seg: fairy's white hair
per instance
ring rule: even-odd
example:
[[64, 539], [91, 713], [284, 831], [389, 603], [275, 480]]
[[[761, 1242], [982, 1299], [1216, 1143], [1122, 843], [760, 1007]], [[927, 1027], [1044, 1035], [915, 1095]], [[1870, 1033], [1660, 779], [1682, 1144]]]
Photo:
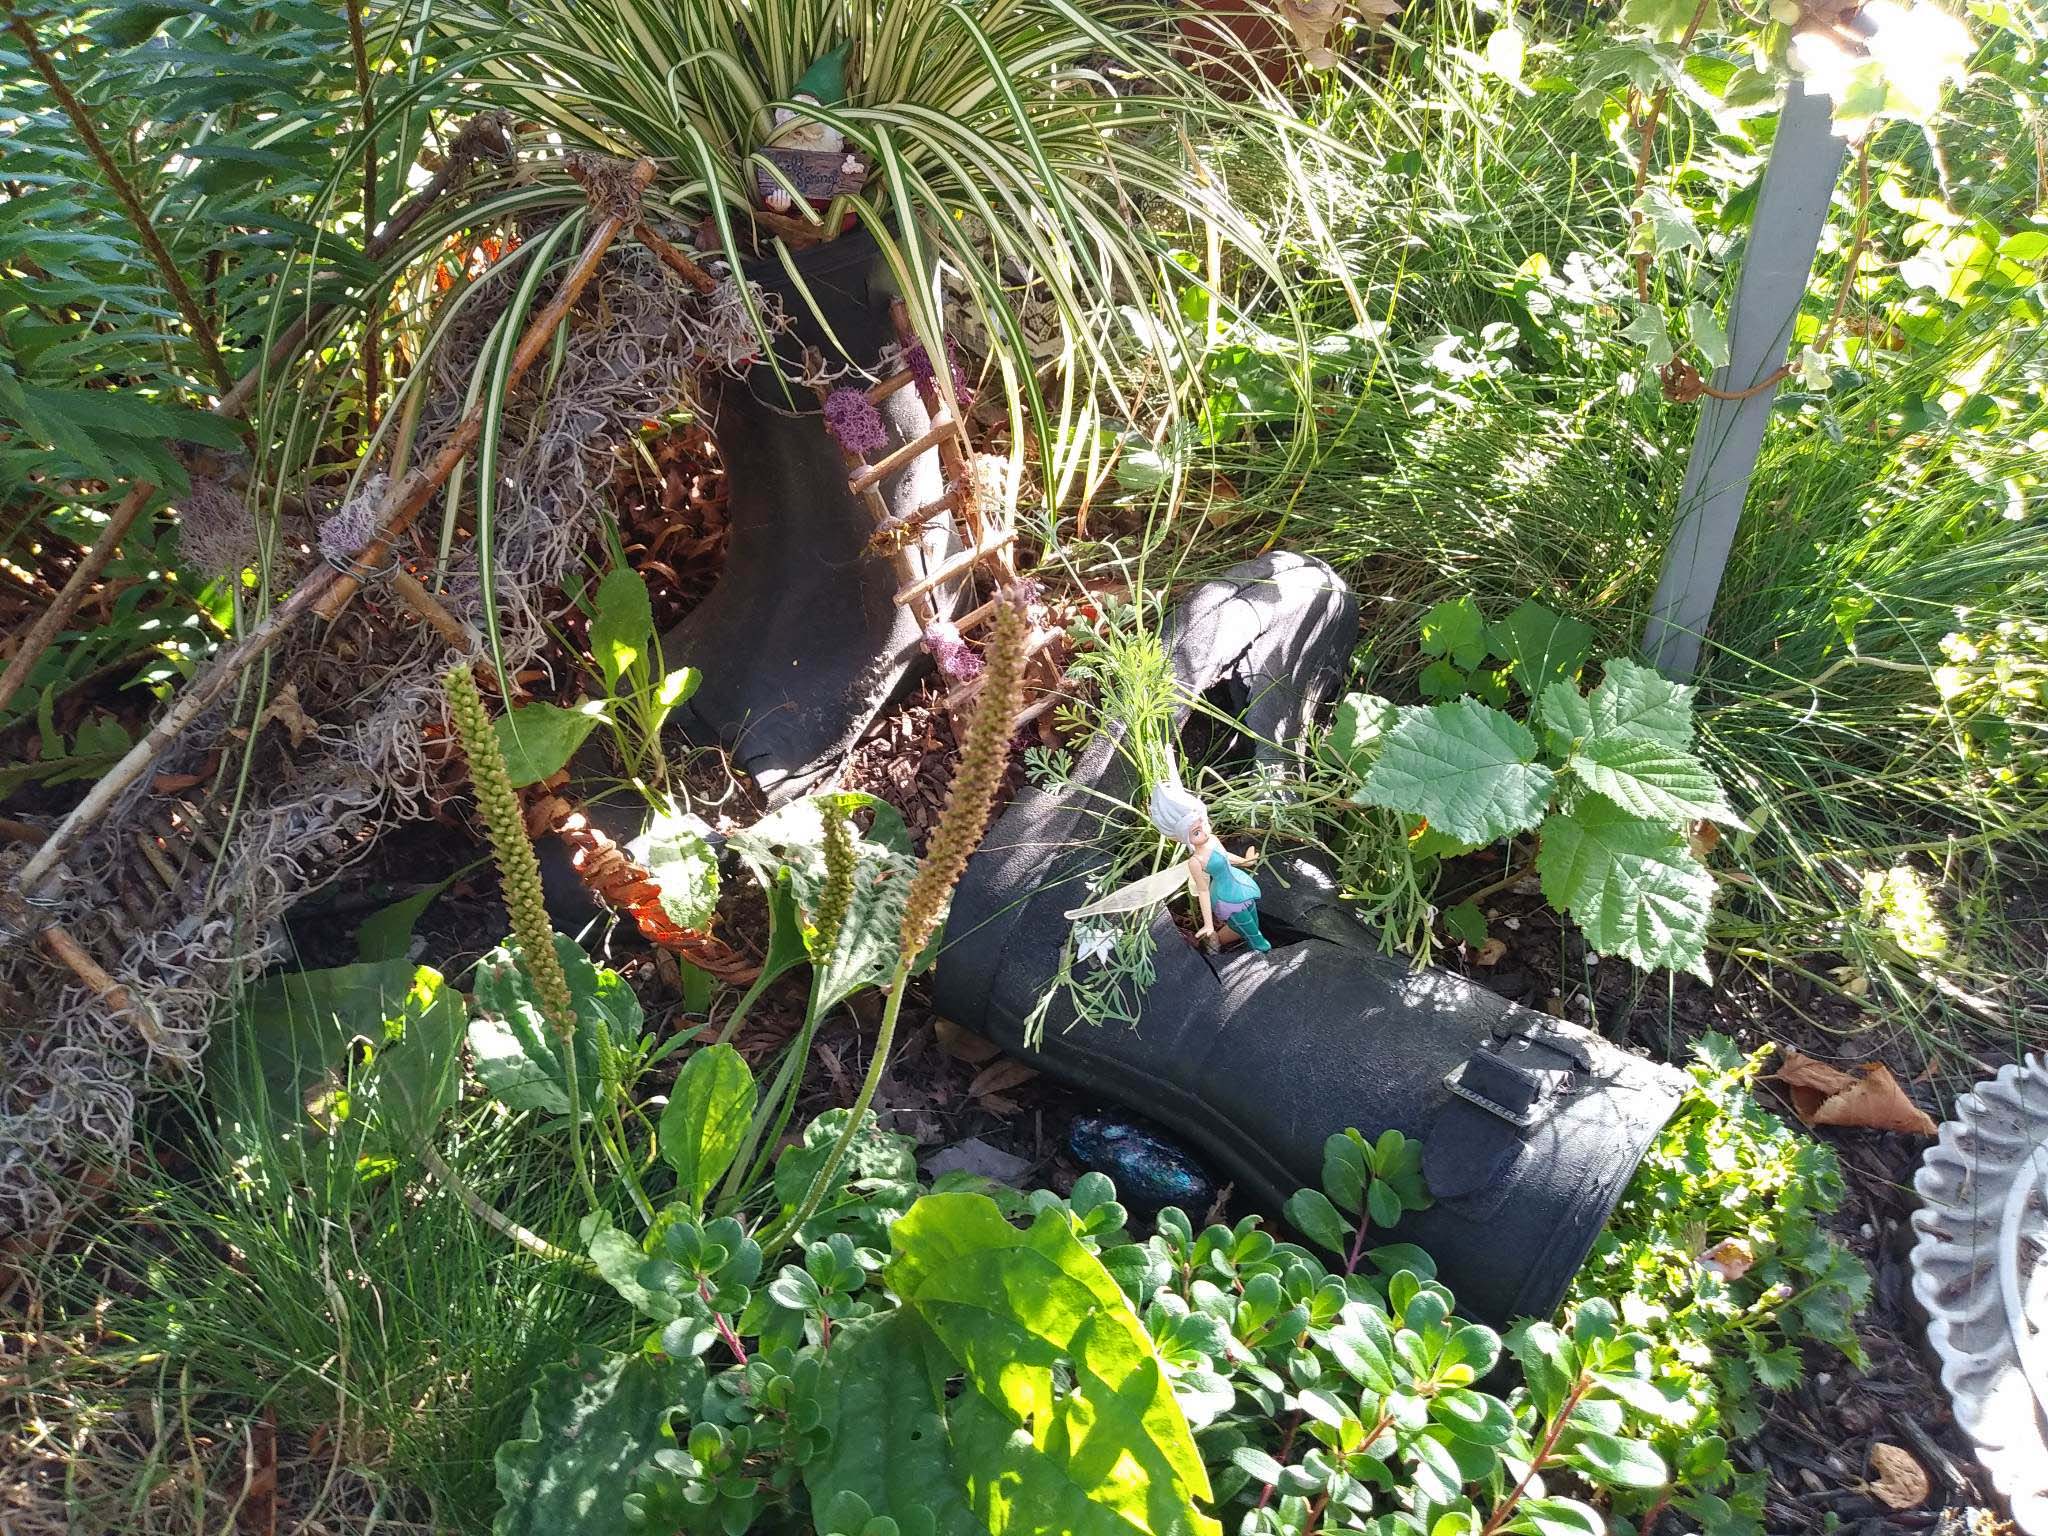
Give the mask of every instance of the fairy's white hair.
[[1153, 825], [1163, 834], [1183, 843], [1189, 843], [1195, 825], [1207, 818], [1207, 807], [1203, 801], [1178, 784], [1164, 783], [1155, 788], [1150, 797], [1148, 812]]

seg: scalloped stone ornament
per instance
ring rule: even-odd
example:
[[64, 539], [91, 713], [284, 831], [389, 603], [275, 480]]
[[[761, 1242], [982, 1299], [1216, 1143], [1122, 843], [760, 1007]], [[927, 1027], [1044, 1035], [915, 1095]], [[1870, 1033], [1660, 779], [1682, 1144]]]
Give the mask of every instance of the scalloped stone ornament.
[[1924, 1205], [1913, 1214], [1912, 1289], [1929, 1316], [1929, 1336], [1958, 1420], [1998, 1489], [2009, 1499], [2016, 1525], [2031, 1536], [2048, 1536], [2048, 1068], [2040, 1055], [2030, 1055], [2023, 1064], [2008, 1065], [1957, 1102], [1955, 1118], [1944, 1124], [1913, 1181]]

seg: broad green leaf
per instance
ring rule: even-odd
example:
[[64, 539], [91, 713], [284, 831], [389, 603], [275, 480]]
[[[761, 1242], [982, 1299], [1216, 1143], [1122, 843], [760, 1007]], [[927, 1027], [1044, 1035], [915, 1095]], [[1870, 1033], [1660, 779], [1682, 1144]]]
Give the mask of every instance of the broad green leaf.
[[1362, 779], [1369, 770], [1388, 732], [1398, 717], [1398, 707], [1389, 700], [1373, 694], [1355, 693], [1346, 696], [1338, 705], [1331, 730], [1325, 742], [1326, 754], [1338, 769]]
[[1740, 826], [1741, 822], [1725, 804], [1717, 779], [1694, 755], [1652, 737], [1606, 736], [1595, 734], [1582, 742], [1566, 764], [1586, 785], [1630, 814], [1652, 820], [1685, 823], [1704, 818]]
[[1404, 712], [1366, 781], [1365, 796], [1370, 802], [1426, 818], [1432, 827], [1469, 844], [1482, 845], [1538, 824], [1554, 787], [1551, 770], [1533, 762], [1537, 743], [1527, 728], [1503, 713], [1469, 698]]
[[1689, 337], [1712, 371], [1727, 367], [1730, 354], [1728, 336], [1713, 308], [1702, 301], [1695, 300], [1688, 305], [1685, 313]]
[[1607, 1536], [1607, 1527], [1599, 1513], [1584, 1503], [1570, 1499], [1547, 1497], [1526, 1497], [1516, 1506], [1512, 1518], [1503, 1529], [1529, 1536]]
[[425, 911], [455, 880], [455, 874], [439, 882], [374, 912], [359, 925], [356, 936], [358, 961], [364, 963], [404, 960], [412, 944], [413, 929]]
[[1647, 1445], [1615, 1435], [1584, 1430], [1574, 1435], [1565, 1459], [1586, 1473], [1593, 1481], [1607, 1487], [1660, 1488], [1670, 1479], [1664, 1461]]
[[[822, 969], [818, 1007], [820, 1013], [866, 987], [887, 985], [897, 968], [903, 907], [916, 866], [905, 827], [894, 808], [870, 795], [833, 791], [847, 815], [866, 811], [872, 817], [869, 831], [856, 837], [855, 891], [832, 954], [811, 956]], [[794, 801], [729, 838], [728, 845], [770, 890], [785, 883], [806, 916], [804, 931], [807, 946], [814, 937], [807, 919], [816, 909], [827, 878], [820, 794]]]
[[594, 595], [595, 614], [590, 623], [588, 637], [590, 651], [611, 690], [616, 692], [623, 676], [649, 657], [654, 643], [652, 606], [643, 577], [629, 567], [619, 566], [606, 573]]
[[[1643, 217], [1632, 248], [1661, 257], [1682, 250], [1704, 247], [1704, 242], [1691, 211], [1683, 201], [1667, 189], [1652, 185], [1644, 188], [1632, 205], [1632, 210]], [[1646, 305], [1639, 309], [1639, 314], [1654, 312]]]
[[950, 1438], [945, 1399], [933, 1391], [930, 1361], [937, 1346], [917, 1314], [905, 1308], [854, 1319], [836, 1331], [815, 1391], [820, 1425], [829, 1435], [826, 1452], [804, 1465], [804, 1481], [814, 1505], [829, 1505], [848, 1495], [859, 1496], [871, 1509], [909, 1522], [917, 1511], [929, 1512], [933, 1536], [988, 1536], [990, 1528], [967, 1503], [970, 1468], [962, 1465]]
[[[1203, 1463], [1151, 1342], [1109, 1273], [1081, 1244], [1064, 1213], [1049, 1209], [1023, 1232], [1010, 1225], [995, 1202], [978, 1194], [939, 1194], [920, 1199], [889, 1231], [893, 1257], [886, 1276], [902, 1303], [931, 1332], [943, 1374], [960, 1373], [966, 1385], [946, 1407], [947, 1428], [972, 1508], [993, 1533], [1057, 1530], [1082, 1536], [1220, 1535], [1221, 1527], [1196, 1506], [1212, 1494]], [[1055, 1365], [1064, 1359], [1071, 1378], [1056, 1378]]]
[[1337, 1208], [1355, 1217], [1363, 1212], [1366, 1186], [1369, 1178], [1365, 1149], [1355, 1131], [1335, 1133], [1326, 1140], [1322, 1165], [1322, 1183], [1324, 1191]]
[[669, 1323], [680, 1315], [680, 1307], [674, 1296], [665, 1290], [650, 1287], [642, 1281], [641, 1274], [648, 1264], [648, 1256], [641, 1243], [611, 1224], [609, 1217], [599, 1214], [599, 1223], [586, 1241], [587, 1250], [600, 1276], [639, 1312], [658, 1323]]
[[1446, 699], [1459, 697], [1471, 691], [1471, 681], [1467, 674], [1448, 662], [1439, 660], [1423, 668], [1417, 679], [1418, 691], [1427, 699]]
[[1715, 888], [1713, 877], [1690, 853], [1675, 828], [1628, 815], [1603, 799], [1589, 796], [1568, 814], [1553, 814], [1544, 821], [1536, 865], [1546, 900], [1573, 916], [1589, 944], [1603, 954], [1621, 955], [1646, 970], [1667, 966], [1709, 978], [1704, 961], [1706, 934]]
[[1660, 369], [1672, 361], [1675, 354], [1666, 318], [1662, 310], [1653, 303], [1638, 304], [1633, 316], [1619, 334], [1643, 347], [1645, 364], [1651, 369]]
[[1508, 662], [1512, 678], [1528, 699], [1535, 700], [1552, 684], [1574, 680], [1590, 654], [1594, 632], [1581, 622], [1560, 615], [1530, 599], [1490, 629], [1491, 652]]
[[503, 1505], [492, 1526], [493, 1536], [557, 1536], [574, 1530], [580, 1536], [626, 1536], [631, 1530], [623, 1503], [633, 1478], [662, 1447], [675, 1445], [669, 1422], [699, 1367], [657, 1354], [586, 1349], [571, 1361], [546, 1373], [535, 1387], [518, 1436], [499, 1447], [495, 1457], [496, 1481]]
[[[511, 1107], [567, 1114], [570, 1104], [558, 1038], [545, 1020], [534, 994], [530, 976], [512, 946], [501, 946], [479, 961], [474, 980], [474, 1010], [468, 1036], [478, 1078], [493, 1095]], [[597, 969], [579, 945], [565, 935], [555, 934], [554, 943], [576, 1013], [575, 1054], [581, 1112], [587, 1115], [600, 1090], [599, 1039], [624, 1043], [637, 1040], [644, 1019], [636, 996], [615, 972]]]
[[1301, 1189], [1285, 1202], [1283, 1214], [1288, 1223], [1317, 1244], [1340, 1254], [1346, 1252], [1353, 1237], [1353, 1225], [1345, 1220], [1328, 1196], [1317, 1190]]
[[1368, 1211], [1373, 1224], [1383, 1228], [1391, 1228], [1399, 1222], [1403, 1209], [1400, 1197], [1386, 1182], [1376, 1180], [1368, 1189]]
[[[1646, 31], [1659, 41], [1674, 42], [1685, 34], [1697, 10], [1696, 0], [1625, 0], [1620, 19], [1625, 26]], [[1713, 28], [1713, 21], [1704, 21], [1702, 25]], [[1710, 0], [1709, 15], [1713, 14]]]
[[1612, 658], [1605, 663], [1601, 682], [1586, 699], [1591, 725], [1585, 735], [1647, 737], [1681, 750], [1690, 750], [1692, 735], [1692, 701], [1695, 690], [1690, 686], [1671, 682], [1653, 669], [1622, 658]]
[[640, 836], [627, 845], [629, 854], [647, 869], [658, 887], [658, 901], [664, 913], [681, 928], [696, 931], [706, 928], [717, 909], [720, 888], [717, 853], [709, 841], [712, 829], [701, 818], [670, 806], [656, 813]]
[[599, 721], [595, 713], [538, 702], [516, 705], [495, 719], [494, 727], [514, 788], [541, 782], [563, 769]]
[[1487, 655], [1487, 625], [1480, 607], [1469, 597], [1463, 596], [1436, 604], [1420, 621], [1420, 643], [1424, 654], [1448, 659], [1458, 668], [1469, 670], [1479, 664]]
[[403, 1156], [428, 1137], [460, 1092], [460, 1044], [466, 1011], [460, 994], [445, 985], [439, 972], [399, 960], [284, 974], [263, 979], [250, 988], [242, 1004], [246, 1029], [223, 1043], [227, 1067], [215, 1076], [225, 1125], [236, 1139], [278, 1128], [307, 1134], [305, 1149], [318, 1165], [331, 1155], [347, 1168], [363, 1160]]
[[1545, 728], [1547, 745], [1552, 754], [1561, 758], [1570, 756], [1577, 742], [1591, 735], [1594, 725], [1590, 704], [1573, 683], [1561, 682], [1551, 684], [1542, 690], [1534, 713], [1535, 717]]
[[659, 1145], [664, 1160], [676, 1171], [680, 1188], [699, 1212], [740, 1149], [756, 1105], [757, 1089], [751, 1072], [734, 1047], [720, 1043], [701, 1048], [690, 1056], [679, 1073], [659, 1125]]
[[1483, 945], [1488, 937], [1487, 920], [1481, 908], [1472, 901], [1462, 901], [1445, 910], [1443, 916], [1446, 931], [1462, 942], [1475, 947]]

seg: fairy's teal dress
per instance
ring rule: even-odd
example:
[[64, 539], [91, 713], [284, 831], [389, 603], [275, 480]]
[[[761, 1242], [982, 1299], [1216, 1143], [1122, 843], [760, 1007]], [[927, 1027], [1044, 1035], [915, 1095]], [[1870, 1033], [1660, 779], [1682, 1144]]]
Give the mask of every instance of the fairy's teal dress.
[[1256, 903], [1261, 889], [1249, 875], [1229, 861], [1220, 843], [1213, 846], [1204, 863], [1204, 870], [1210, 881], [1211, 908], [1215, 917], [1226, 922], [1241, 935], [1253, 950], [1263, 952], [1270, 950], [1270, 943], [1259, 930]]

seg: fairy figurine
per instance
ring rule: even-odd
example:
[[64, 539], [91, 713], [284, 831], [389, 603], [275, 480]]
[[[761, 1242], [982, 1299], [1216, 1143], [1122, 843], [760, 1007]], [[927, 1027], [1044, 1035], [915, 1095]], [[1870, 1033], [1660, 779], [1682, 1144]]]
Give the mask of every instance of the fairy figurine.
[[1256, 850], [1248, 847], [1242, 855], [1231, 855], [1213, 833], [1205, 803], [1177, 782], [1160, 783], [1149, 796], [1148, 817], [1160, 833], [1188, 847], [1187, 858], [1064, 915], [1070, 920], [1114, 913], [1135, 911], [1169, 898], [1185, 885], [1193, 890], [1204, 921], [1197, 937], [1214, 945], [1218, 919], [1238, 934], [1254, 952], [1269, 952], [1271, 944], [1260, 931], [1256, 904], [1261, 888], [1244, 870], [1256, 862]]

